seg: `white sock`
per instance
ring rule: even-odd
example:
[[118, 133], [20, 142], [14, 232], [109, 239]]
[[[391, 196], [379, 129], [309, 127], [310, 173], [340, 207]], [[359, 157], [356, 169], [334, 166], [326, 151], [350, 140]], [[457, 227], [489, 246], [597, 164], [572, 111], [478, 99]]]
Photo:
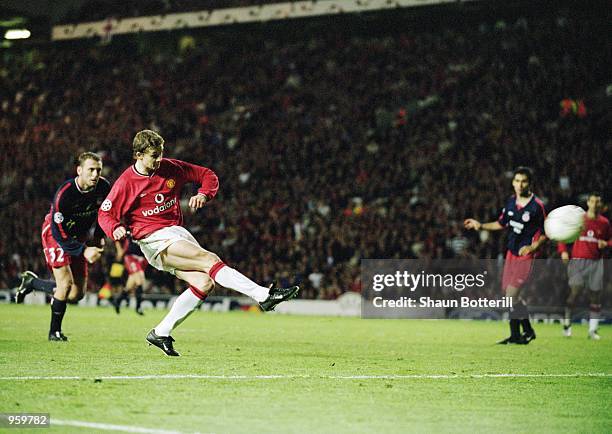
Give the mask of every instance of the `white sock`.
[[173, 329], [177, 326], [193, 312], [202, 302], [202, 300], [195, 296], [190, 289], [186, 289], [175, 301], [167, 315], [163, 319], [155, 328], [155, 333], [159, 336], [169, 336]]
[[597, 331], [598, 327], [599, 318], [590, 318], [589, 321], [589, 332]]
[[252, 298], [258, 302], [262, 302], [266, 300], [269, 293], [269, 289], [259, 285], [248, 278], [236, 270], [228, 266], [224, 266], [218, 270], [215, 276], [214, 281], [227, 288], [235, 290]]

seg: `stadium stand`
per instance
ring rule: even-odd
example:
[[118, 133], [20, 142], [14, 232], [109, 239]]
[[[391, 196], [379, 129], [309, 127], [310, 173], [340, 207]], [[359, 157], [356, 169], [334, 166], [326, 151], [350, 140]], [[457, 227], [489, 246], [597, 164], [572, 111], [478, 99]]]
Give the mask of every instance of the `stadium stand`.
[[[321, 19], [288, 31], [284, 24], [193, 32], [196, 45], [178, 50], [181, 35], [171, 34], [116, 38], [104, 47], [88, 40], [2, 52], [0, 63], [0, 260], [0, 287], [14, 287], [20, 270], [27, 269], [46, 275], [40, 244], [40, 228], [55, 186], [73, 173], [72, 159], [79, 151], [94, 150], [104, 154], [105, 174], [112, 182], [129, 163], [131, 140], [137, 130], [148, 127], [160, 130], [168, 142], [167, 155], [212, 167], [220, 176], [220, 194], [202, 213], [186, 216], [187, 225], [203, 244], [259, 282], [268, 282], [275, 278], [304, 285], [303, 298], [333, 299], [346, 290], [359, 291], [359, 259], [364, 258], [452, 257], [459, 254], [494, 259], [504, 252], [500, 236], [481, 237], [461, 230], [462, 219], [472, 215], [487, 221], [496, 218], [504, 198], [511, 193], [507, 172], [522, 163], [534, 167], [537, 177], [535, 189], [550, 208], [576, 200], [589, 190], [611, 191], [608, 157], [612, 151], [607, 114], [592, 102], [610, 78], [600, 59], [612, 58], [603, 16], [559, 10], [552, 14], [515, 14], [504, 18], [488, 15], [462, 21], [452, 14], [443, 21], [385, 14], [363, 18], [343, 19], [340, 24]], [[159, 291], [176, 292], [175, 282], [152, 273]], [[104, 277], [103, 263], [92, 270], [92, 287], [100, 287]]]

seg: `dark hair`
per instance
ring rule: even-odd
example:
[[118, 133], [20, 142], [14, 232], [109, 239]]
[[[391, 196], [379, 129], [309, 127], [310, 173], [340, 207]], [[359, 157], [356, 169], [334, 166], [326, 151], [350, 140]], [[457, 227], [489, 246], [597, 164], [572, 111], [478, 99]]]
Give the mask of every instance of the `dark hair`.
[[101, 162], [102, 160], [101, 156], [95, 153], [91, 152], [83, 152], [77, 157], [76, 162], [77, 166], [82, 166], [85, 162], [86, 160], [91, 159], [97, 162]]
[[161, 149], [164, 143], [164, 139], [157, 132], [150, 130], [142, 130], [136, 134], [133, 140], [133, 157], [136, 158], [136, 153], [144, 153], [148, 148], [152, 148], [157, 150]]
[[529, 182], [530, 187], [531, 186], [533, 182], [533, 171], [529, 167], [523, 166], [518, 166], [514, 171], [513, 177], [517, 175], [517, 174], [521, 174], [526, 176]]

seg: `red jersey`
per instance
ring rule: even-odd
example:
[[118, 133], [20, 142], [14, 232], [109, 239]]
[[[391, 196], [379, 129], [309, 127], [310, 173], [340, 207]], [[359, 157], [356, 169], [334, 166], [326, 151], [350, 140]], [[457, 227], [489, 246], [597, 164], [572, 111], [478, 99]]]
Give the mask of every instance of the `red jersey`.
[[[591, 259], [600, 259], [602, 256], [602, 250], [598, 248], [598, 240], [602, 240], [607, 241], [608, 247], [612, 247], [612, 231], [609, 220], [601, 214], [596, 219], [590, 219], [585, 213], [585, 228], [581, 233], [578, 239], [574, 242], [571, 254], [572, 258]], [[558, 251], [561, 252], [567, 251], [567, 246], [563, 243], [558, 243]]]
[[110, 192], [100, 207], [98, 215], [98, 223], [111, 240], [113, 231], [122, 224], [131, 230], [133, 239], [138, 240], [162, 228], [177, 225], [182, 225], [183, 218], [180, 206], [180, 199], [183, 186], [189, 182], [201, 184], [198, 193], [206, 195], [209, 201], [217, 194], [219, 184], [216, 174], [210, 169], [178, 160], [163, 158], [158, 169], [150, 175], [145, 175], [138, 173], [134, 165], [125, 170], [112, 187]]

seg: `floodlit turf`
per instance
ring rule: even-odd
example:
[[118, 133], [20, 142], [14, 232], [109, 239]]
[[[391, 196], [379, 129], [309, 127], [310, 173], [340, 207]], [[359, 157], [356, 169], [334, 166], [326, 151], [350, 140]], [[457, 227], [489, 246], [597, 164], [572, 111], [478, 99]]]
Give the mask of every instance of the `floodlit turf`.
[[[612, 329], [601, 327], [602, 341], [587, 341], [585, 326], [575, 326], [572, 339], [562, 338], [559, 325], [537, 325], [538, 340], [527, 346], [497, 346], [492, 343], [506, 336], [507, 324], [496, 322], [456, 321], [374, 320], [289, 316], [249, 313], [196, 313], [175, 331], [176, 347], [183, 357], [169, 358], [156, 348], [146, 346], [144, 338], [149, 329], [164, 315], [164, 311], [148, 311], [143, 318], [128, 310], [118, 316], [109, 308], [68, 308], [63, 329], [70, 338], [68, 343], [47, 343], [49, 307], [0, 305], [0, 412], [47, 412], [57, 420], [89, 422], [184, 432], [440, 432], [610, 432], [612, 428]], [[156, 379], [114, 379], [98, 377], [164, 375], [192, 374], [218, 376], [222, 378]], [[469, 377], [482, 374], [573, 374], [602, 373], [602, 377], [571, 376]], [[6, 379], [24, 376], [79, 376], [80, 380], [28, 380]], [[103, 432], [99, 429], [55, 426], [43, 432]], [[443, 378], [423, 378], [418, 376], [441, 374]], [[264, 375], [277, 375], [283, 378], [255, 378]], [[385, 375], [393, 378], [354, 378]]]

